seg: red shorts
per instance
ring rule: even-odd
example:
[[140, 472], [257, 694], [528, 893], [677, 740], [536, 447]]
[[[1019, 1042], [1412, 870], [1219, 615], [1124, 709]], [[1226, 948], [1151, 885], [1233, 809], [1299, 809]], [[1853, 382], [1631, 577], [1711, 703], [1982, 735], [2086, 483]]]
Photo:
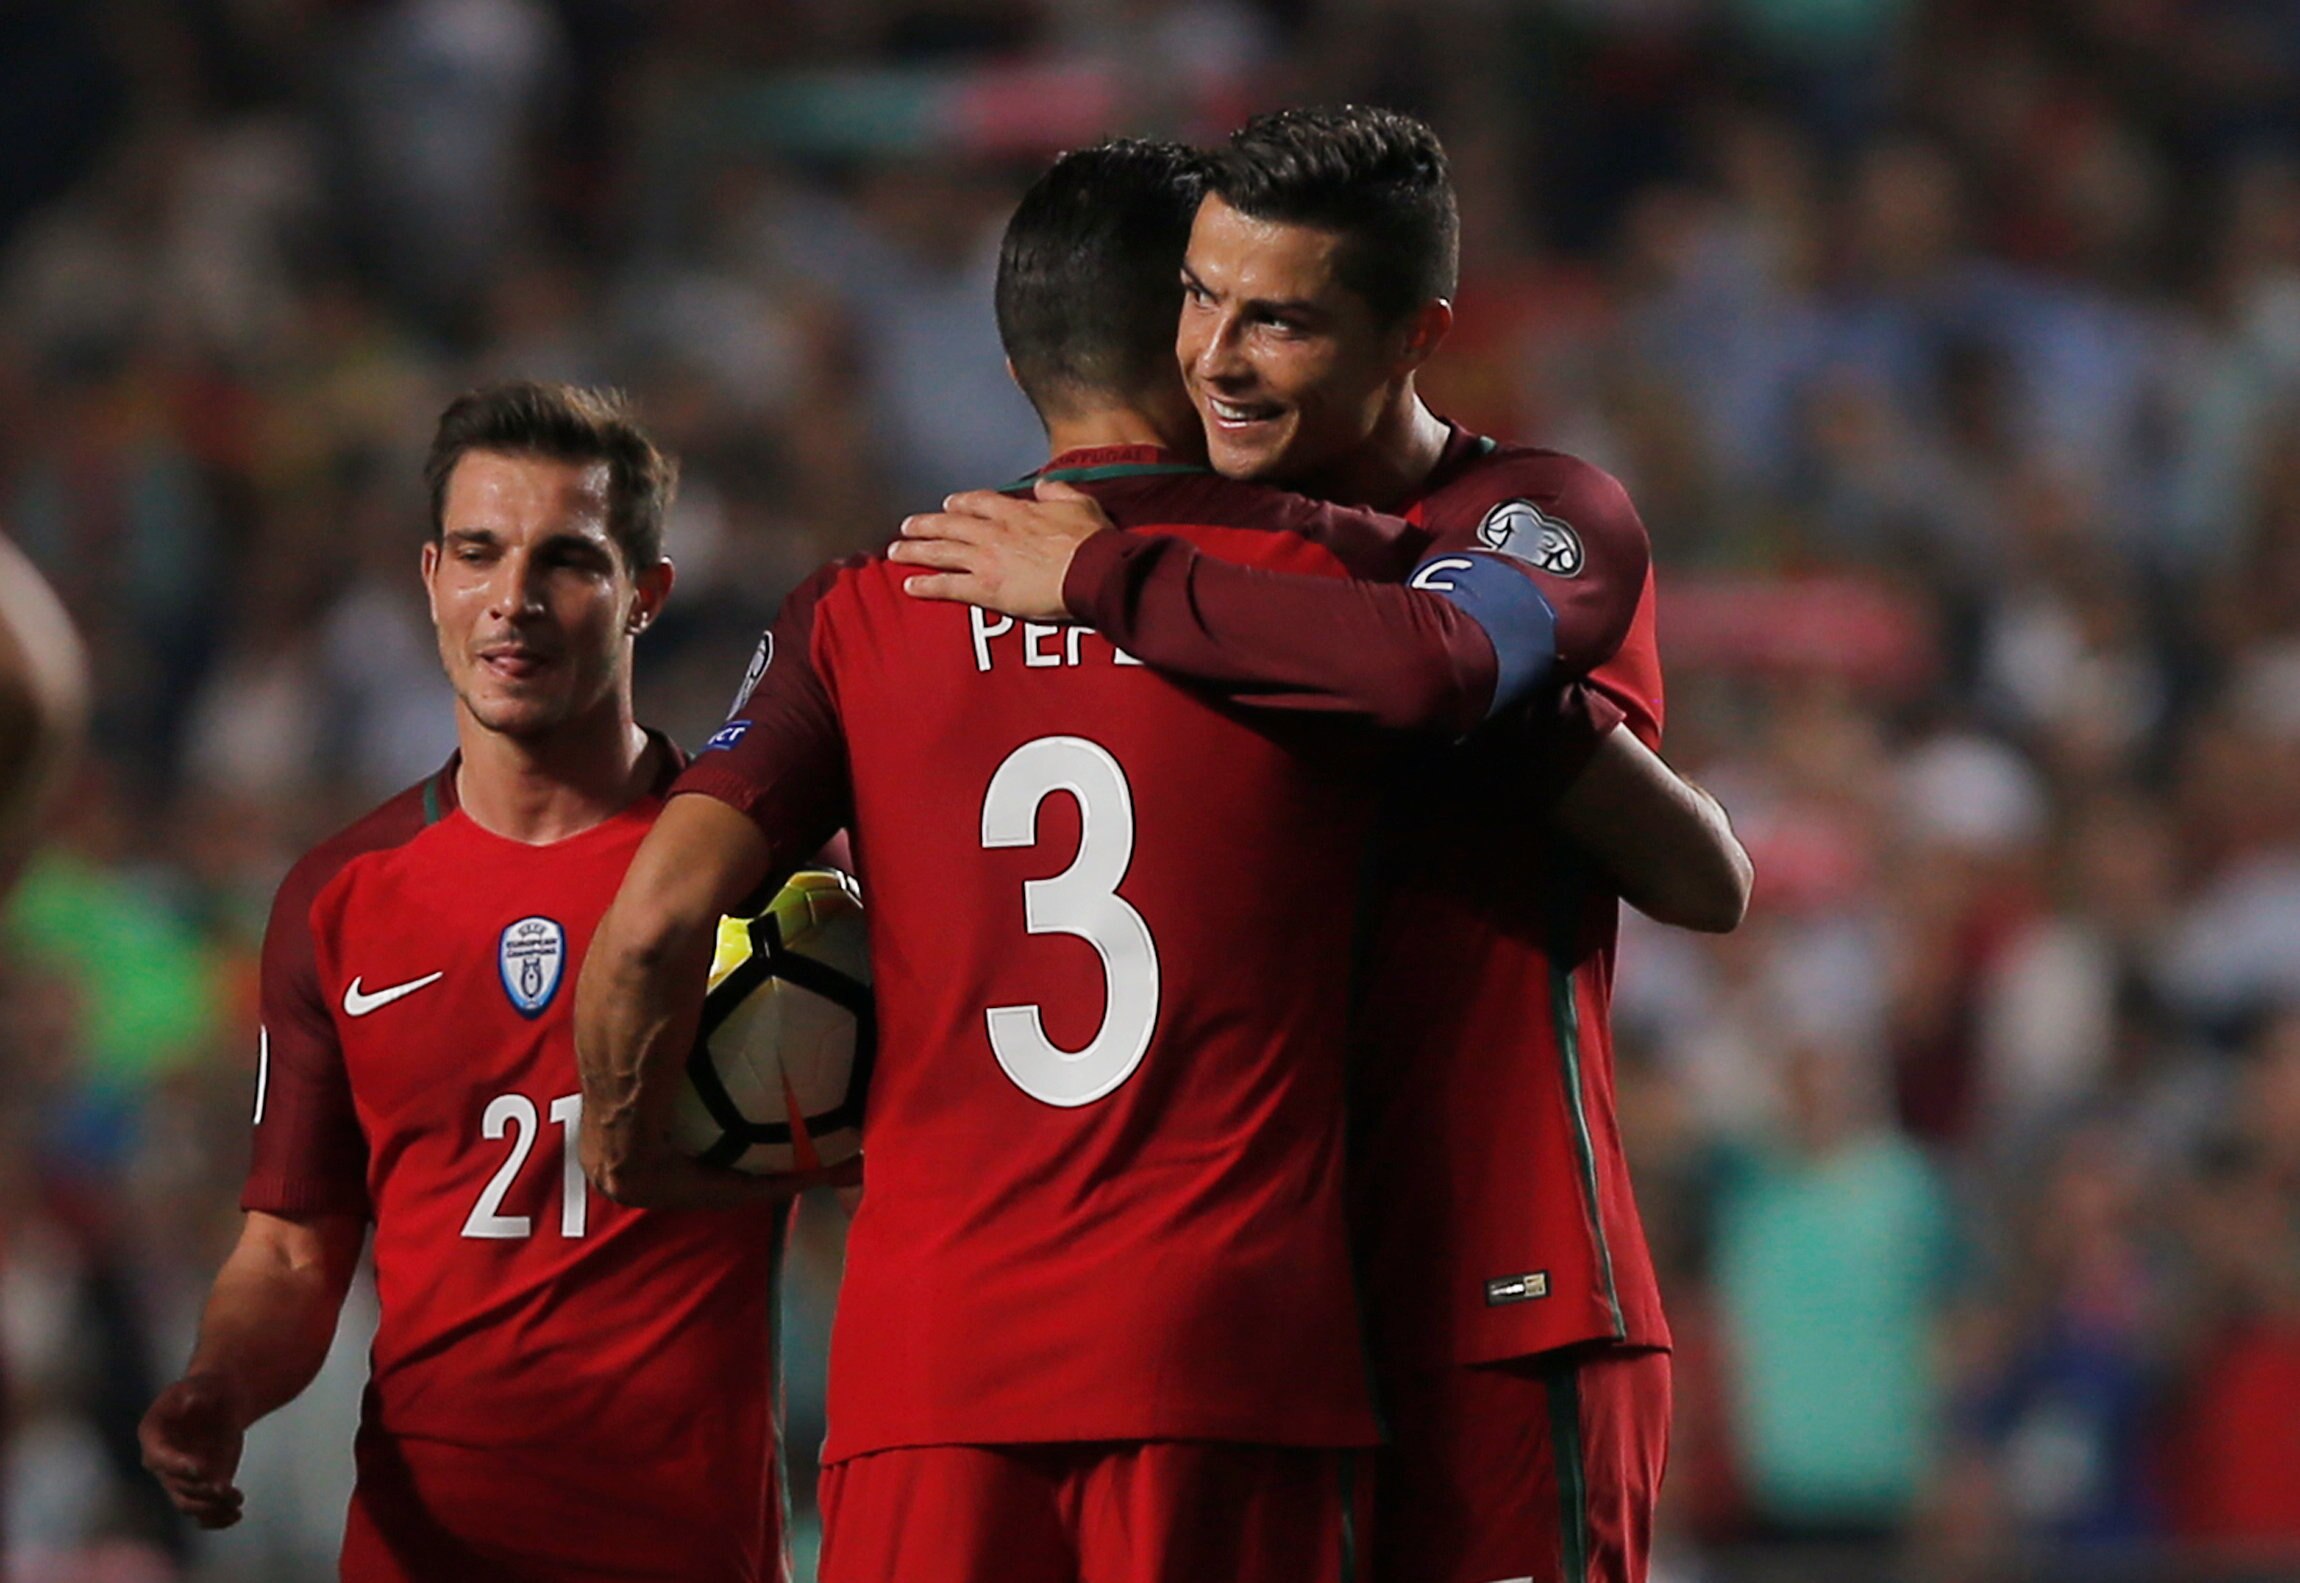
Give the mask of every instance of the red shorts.
[[1357, 1532], [1363, 1527], [1361, 1452], [1205, 1442], [1118, 1442], [1085, 1444], [936, 1447], [892, 1450], [858, 1457], [824, 1468], [818, 1488], [824, 1530], [820, 1583], [1235, 1583], [1355, 1583]]
[[1671, 1407], [1670, 1360], [1665, 1351], [1602, 1349], [1403, 1375], [1385, 1382], [1392, 1441], [1379, 1462], [1368, 1577], [1379, 1583], [1645, 1583], [1654, 1511], [1666, 1459]]

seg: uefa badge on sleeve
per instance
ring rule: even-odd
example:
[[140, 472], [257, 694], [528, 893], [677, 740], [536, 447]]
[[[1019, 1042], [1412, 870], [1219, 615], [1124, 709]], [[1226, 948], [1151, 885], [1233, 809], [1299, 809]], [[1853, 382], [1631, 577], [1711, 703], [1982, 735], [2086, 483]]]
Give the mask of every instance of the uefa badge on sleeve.
[[515, 1010], [528, 1020], [538, 1017], [551, 1003], [561, 982], [566, 958], [565, 933], [559, 922], [543, 916], [529, 916], [506, 926], [499, 939], [498, 957], [501, 982]]
[[1515, 499], [1494, 506], [1481, 521], [1476, 534], [1481, 547], [1517, 558], [1556, 578], [1575, 578], [1581, 573], [1586, 557], [1580, 537], [1568, 522], [1545, 512], [1529, 500]]

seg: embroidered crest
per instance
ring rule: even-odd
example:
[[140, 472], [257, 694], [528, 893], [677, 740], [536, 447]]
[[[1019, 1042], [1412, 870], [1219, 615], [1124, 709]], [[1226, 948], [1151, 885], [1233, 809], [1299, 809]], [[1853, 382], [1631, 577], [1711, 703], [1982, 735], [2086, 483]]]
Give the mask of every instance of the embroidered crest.
[[541, 916], [527, 916], [505, 927], [499, 939], [498, 956], [502, 985], [515, 1010], [530, 1020], [540, 1015], [552, 1001], [563, 977], [566, 956], [565, 931], [557, 921]]

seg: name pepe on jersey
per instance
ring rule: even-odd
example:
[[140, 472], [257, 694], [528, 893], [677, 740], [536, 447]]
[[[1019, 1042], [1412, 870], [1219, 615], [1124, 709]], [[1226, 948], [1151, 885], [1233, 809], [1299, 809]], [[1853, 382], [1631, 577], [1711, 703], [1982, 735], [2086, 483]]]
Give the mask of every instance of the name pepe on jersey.
[[[989, 673], [1002, 655], [1010, 661], [1018, 651], [1021, 666], [1031, 669], [1079, 666], [1099, 651], [1107, 651], [1109, 664], [1140, 667], [1143, 663], [1083, 624], [1023, 622], [973, 606], [967, 606], [973, 665], [978, 672]], [[1019, 627], [1019, 637], [1013, 642], [998, 644], [995, 640], [1014, 637]]]
[[[1091, 663], [1140, 668], [1144, 663], [1082, 623], [1048, 623], [1021, 621], [974, 606], [967, 607], [969, 649], [965, 657], [977, 673], [989, 673], [999, 665], [1029, 669], [1077, 668]], [[738, 718], [774, 660], [774, 637], [771, 631], [764, 633], [728, 712]], [[702, 752], [733, 748], [748, 733], [751, 721], [732, 717], [703, 745]]]

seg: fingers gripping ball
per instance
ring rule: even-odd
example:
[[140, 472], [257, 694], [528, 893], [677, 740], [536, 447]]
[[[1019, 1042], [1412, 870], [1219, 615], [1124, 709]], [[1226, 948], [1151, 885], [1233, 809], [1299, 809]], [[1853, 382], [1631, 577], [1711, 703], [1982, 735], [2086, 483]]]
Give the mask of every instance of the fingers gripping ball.
[[759, 1175], [813, 1170], [841, 1164], [860, 1152], [862, 1109], [876, 1040], [862, 902], [852, 879], [829, 870], [796, 873], [757, 919], [722, 918], [701, 1023], [674, 1118], [674, 1139], [682, 1149], [706, 1162]]

